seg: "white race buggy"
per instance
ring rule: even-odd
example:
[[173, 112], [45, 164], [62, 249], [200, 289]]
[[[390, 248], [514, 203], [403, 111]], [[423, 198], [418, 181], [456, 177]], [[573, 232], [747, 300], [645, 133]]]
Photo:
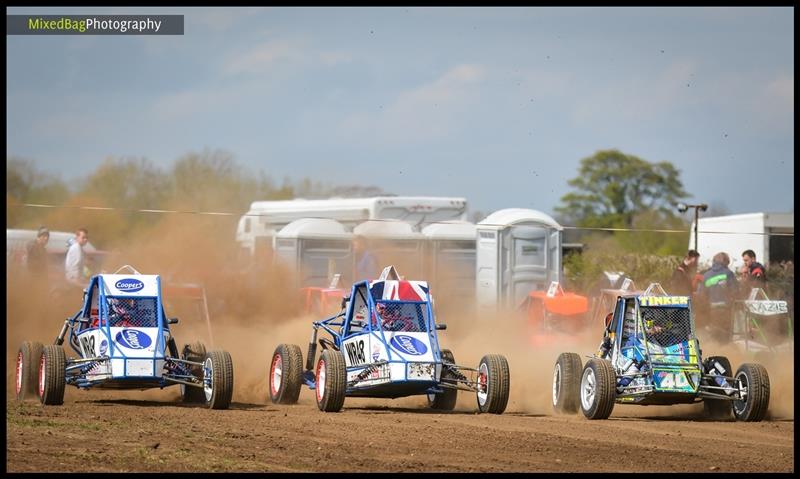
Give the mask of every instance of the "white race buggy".
[[[501, 414], [505, 409], [509, 398], [510, 376], [506, 358], [498, 354], [484, 355], [476, 369], [456, 365], [452, 351], [439, 348], [437, 330], [445, 329], [445, 325], [435, 323], [430, 293], [426, 282], [400, 280], [393, 267], [387, 267], [378, 280], [357, 282], [352, 287], [350, 295], [342, 300], [342, 313], [314, 323], [304, 371], [300, 346], [280, 343], [272, 356], [268, 377], [270, 398], [273, 403], [296, 404], [303, 383], [314, 391], [319, 410], [337, 413], [343, 406], [345, 397], [395, 398], [416, 395], [427, 395], [428, 405], [436, 410], [451, 410], [455, 407], [458, 389], [476, 393], [479, 412]], [[319, 344], [324, 349], [315, 363], [318, 329], [328, 332], [332, 338], [319, 338]]]
[[[180, 384], [182, 401], [202, 403], [213, 409], [228, 409], [233, 389], [233, 365], [229, 353], [221, 350], [207, 352], [201, 342], [186, 345], [180, 355], [169, 326], [178, 322], [177, 318], [167, 318], [162, 305], [161, 283], [159, 275], [144, 275], [127, 265], [118, 271], [128, 268], [133, 274], [100, 274], [93, 276], [84, 292], [83, 305], [73, 317], [67, 318], [53, 345], [25, 341], [19, 349], [16, 365], [16, 396], [19, 400], [36, 396], [45, 405], [63, 405], [65, 386], [69, 384], [81, 388], [138, 389], [163, 388], [170, 385]], [[67, 359], [62, 345], [67, 334], [69, 344], [79, 357]]]

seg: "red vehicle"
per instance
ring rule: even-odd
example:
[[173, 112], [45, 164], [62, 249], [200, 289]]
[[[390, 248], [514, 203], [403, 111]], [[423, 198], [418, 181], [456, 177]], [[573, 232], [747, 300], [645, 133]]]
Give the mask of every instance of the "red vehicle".
[[547, 291], [531, 291], [520, 307], [524, 313], [531, 331], [530, 343], [535, 346], [543, 346], [554, 343], [559, 336], [573, 337], [584, 332], [589, 324], [589, 302], [587, 297], [570, 292], [565, 292], [557, 282], [553, 282]]

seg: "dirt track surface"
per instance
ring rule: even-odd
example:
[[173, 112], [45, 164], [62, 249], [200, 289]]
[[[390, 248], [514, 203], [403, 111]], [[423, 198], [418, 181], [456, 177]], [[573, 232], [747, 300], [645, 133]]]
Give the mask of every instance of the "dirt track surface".
[[646, 415], [648, 407], [618, 406], [608, 421], [589, 421], [579, 416], [551, 416], [509, 411], [501, 415], [476, 415], [462, 396], [457, 411], [443, 414], [426, 411], [423, 399], [385, 400], [348, 399], [341, 413], [321, 413], [314, 404], [310, 391], [303, 390], [299, 404], [291, 406], [234, 402], [230, 410], [216, 411], [178, 403], [176, 389], [145, 393], [113, 391], [80, 391], [69, 389], [63, 406], [43, 407], [36, 402], [19, 402], [7, 397], [7, 471], [87, 472], [92, 471], [320, 471], [449, 471], [474, 472], [547, 471], [790, 472], [794, 470], [794, 420], [775, 420], [758, 423], [710, 422], [702, 419], [695, 406], [681, 406], [687, 413], [669, 417]]

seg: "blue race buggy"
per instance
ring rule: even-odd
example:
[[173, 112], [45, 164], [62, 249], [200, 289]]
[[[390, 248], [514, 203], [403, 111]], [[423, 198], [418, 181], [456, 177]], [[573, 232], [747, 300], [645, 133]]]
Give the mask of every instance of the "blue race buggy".
[[[417, 395], [427, 395], [428, 405], [436, 410], [451, 410], [455, 407], [458, 389], [476, 393], [479, 412], [500, 414], [505, 410], [509, 396], [510, 376], [506, 357], [491, 353], [482, 358], [477, 369], [456, 365], [453, 352], [440, 348], [436, 330], [446, 330], [445, 324], [435, 324], [431, 296], [426, 282], [401, 280], [392, 266], [385, 269], [378, 280], [356, 282], [342, 302], [342, 313], [314, 323], [304, 370], [300, 346], [280, 343], [271, 359], [268, 378], [270, 399], [275, 404], [296, 404], [302, 384], [315, 391], [316, 403], [321, 411], [336, 412], [342, 409], [346, 397], [394, 398]], [[317, 336], [320, 329], [331, 336], [318, 339], [323, 351], [316, 362]]]
[[[227, 409], [231, 401], [233, 386], [233, 369], [231, 357], [227, 351], [208, 351], [198, 342], [185, 346], [180, 356], [169, 327], [179, 319], [166, 317], [162, 303], [161, 282], [159, 275], [144, 275], [127, 265], [113, 274], [100, 274], [93, 276], [84, 292], [82, 307], [76, 314], [66, 320], [53, 345], [46, 345], [36, 342], [24, 342], [19, 350], [16, 366], [16, 395], [19, 400], [36, 396], [45, 405], [62, 405], [66, 384], [81, 388], [139, 389], [162, 388], [175, 384], [180, 385], [182, 401], [190, 403], [203, 403], [211, 409]], [[62, 347], [65, 338], [79, 357], [67, 358]], [[115, 274], [126, 268], [134, 274]]]
[[765, 416], [769, 405], [770, 385], [767, 371], [761, 364], [743, 363], [734, 374], [729, 360], [722, 355], [703, 358], [695, 328], [690, 297], [669, 295], [655, 282], [644, 292], [625, 292], [617, 295], [615, 310], [606, 317], [605, 334], [598, 352], [583, 366], [577, 353], [563, 353], [557, 358], [553, 373], [552, 402], [555, 412], [574, 413], [579, 408], [588, 419], [607, 419], [616, 404], [663, 405], [703, 402], [706, 415], [713, 419], [726, 420], [732, 415], [739, 421], [761, 421]]

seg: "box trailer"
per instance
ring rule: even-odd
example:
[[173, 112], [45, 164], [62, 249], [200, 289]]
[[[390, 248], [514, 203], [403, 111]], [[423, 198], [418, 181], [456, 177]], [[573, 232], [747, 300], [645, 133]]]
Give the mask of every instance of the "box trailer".
[[793, 248], [794, 244], [794, 232], [793, 213], [756, 213], [729, 215], [725, 216], [700, 218], [697, 233], [697, 248], [694, 243], [694, 221], [693, 223], [688, 248], [697, 249], [700, 254], [700, 267], [709, 267], [715, 253], [726, 252], [731, 258], [731, 268], [735, 270], [741, 267], [743, 263], [741, 256], [743, 251], [750, 249], [756, 253], [757, 261], [765, 265], [771, 262], [794, 260]]
[[317, 200], [298, 199], [279, 201], [257, 201], [252, 203], [248, 212], [240, 218], [237, 226], [236, 239], [245, 253], [250, 256], [258, 256], [259, 244], [268, 249], [272, 243], [271, 238], [282, 228], [294, 220], [305, 218], [325, 218], [338, 221], [350, 230], [363, 221], [375, 219], [395, 219], [408, 223], [418, 230], [429, 224], [443, 221], [466, 220], [467, 210], [467, 202], [465, 198], [457, 197], [385, 196], [366, 198], [336, 198]]

